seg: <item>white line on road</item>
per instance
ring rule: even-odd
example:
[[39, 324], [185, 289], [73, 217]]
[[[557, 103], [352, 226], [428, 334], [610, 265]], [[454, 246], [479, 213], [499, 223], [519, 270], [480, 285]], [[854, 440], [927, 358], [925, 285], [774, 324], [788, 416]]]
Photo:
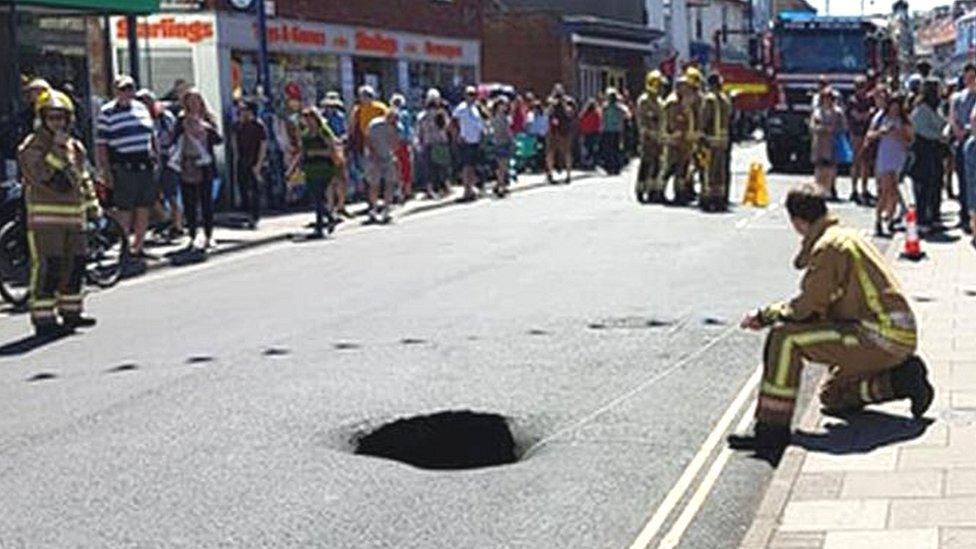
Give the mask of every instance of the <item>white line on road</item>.
[[736, 397], [719, 420], [699, 450], [652, 516], [630, 547], [634, 549], [646, 549], [658, 533], [677, 505], [683, 498], [717, 446], [722, 440], [724, 434], [747, 402], [754, 389], [758, 384], [761, 374], [761, 370], [757, 369], [744, 385]]
[[[707, 499], [733, 452], [727, 445], [722, 450], [702, 479], [697, 489], [683, 510], [659, 545], [657, 549], [672, 549], [678, 546], [685, 532]], [[753, 404], [742, 417], [734, 430], [740, 432], [745, 430], [751, 422], [754, 414], [755, 404]]]

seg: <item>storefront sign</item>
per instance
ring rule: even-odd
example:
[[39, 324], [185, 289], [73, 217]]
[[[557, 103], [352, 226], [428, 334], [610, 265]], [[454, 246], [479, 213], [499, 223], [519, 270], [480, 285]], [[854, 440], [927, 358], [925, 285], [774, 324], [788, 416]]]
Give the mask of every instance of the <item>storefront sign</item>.
[[[136, 30], [137, 37], [140, 39], [177, 41], [196, 45], [213, 39], [215, 35], [215, 25], [213, 19], [207, 18], [166, 16], [148, 18], [148, 20], [139, 20]], [[116, 18], [114, 23], [116, 40], [125, 40], [128, 32], [128, 21], [124, 18]]]
[[[346, 53], [354, 55], [454, 64], [477, 65], [480, 57], [480, 46], [476, 40], [461, 40], [420, 35], [409, 33], [336, 25], [284, 20], [279, 20], [268, 23], [267, 37], [271, 51], [302, 53]], [[253, 50], [258, 36], [256, 25], [253, 18], [222, 12], [217, 18], [220, 46], [235, 49]]]

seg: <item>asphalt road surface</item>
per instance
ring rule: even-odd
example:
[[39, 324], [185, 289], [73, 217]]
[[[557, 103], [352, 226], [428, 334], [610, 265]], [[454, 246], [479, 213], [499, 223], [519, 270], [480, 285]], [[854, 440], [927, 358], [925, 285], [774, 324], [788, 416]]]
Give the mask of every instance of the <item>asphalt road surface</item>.
[[[636, 204], [632, 196], [633, 167], [620, 178], [599, 177], [415, 216], [389, 226], [358, 229], [326, 242], [276, 245], [190, 267], [162, 271], [90, 298], [89, 311], [101, 321], [96, 329], [0, 361], [0, 546], [210, 547], [219, 546], [628, 548], [648, 524], [758, 365], [761, 337], [733, 328], [743, 311], [794, 292], [798, 274], [790, 266], [797, 244], [780, 206], [764, 210], [738, 207], [725, 216]], [[432, 471], [352, 453], [355, 437], [401, 417], [464, 408], [508, 417], [521, 459], [512, 465], [464, 471]], [[732, 547], [744, 533], [771, 473], [769, 465], [734, 455], [679, 540], [682, 547]], [[0, 342], [14, 342], [28, 334], [26, 317], [0, 317]], [[762, 158], [760, 145], [736, 149], [735, 167], [740, 184], [749, 163]], [[671, 528], [694, 488], [693, 484], [651, 539], [655, 545]], [[790, 178], [769, 176], [774, 203], [779, 203]], [[866, 228], [868, 213], [844, 204], [841, 214]]]

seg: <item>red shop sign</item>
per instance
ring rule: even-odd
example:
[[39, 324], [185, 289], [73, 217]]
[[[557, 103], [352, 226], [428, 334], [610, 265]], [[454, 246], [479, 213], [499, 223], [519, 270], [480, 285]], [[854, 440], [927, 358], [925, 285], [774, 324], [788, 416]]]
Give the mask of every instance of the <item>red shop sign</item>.
[[[279, 26], [270, 26], [267, 30], [267, 38], [270, 43], [286, 43], [310, 46], [325, 46], [327, 43], [327, 37], [325, 31], [314, 30], [302, 27], [298, 25], [283, 25]], [[257, 34], [256, 25], [255, 27], [255, 34]]]
[[397, 54], [399, 50], [398, 40], [394, 37], [385, 35], [379, 32], [369, 32], [360, 30], [355, 33], [355, 49], [359, 51], [379, 53], [392, 56]]

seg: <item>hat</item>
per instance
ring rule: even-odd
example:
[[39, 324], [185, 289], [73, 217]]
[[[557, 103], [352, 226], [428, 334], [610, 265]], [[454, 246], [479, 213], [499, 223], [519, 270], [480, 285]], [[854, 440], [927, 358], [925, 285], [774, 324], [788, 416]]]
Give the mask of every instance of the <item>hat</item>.
[[320, 102], [321, 106], [326, 107], [336, 107], [341, 108], [345, 106], [338, 91], [330, 91], [326, 93], [325, 98]]
[[464, 93], [466, 96], [469, 95], [477, 95], [477, 89], [473, 86], [469, 86], [465, 87]]
[[369, 85], [362, 85], [358, 90], [358, 97], [367, 97], [371, 99], [376, 99], [376, 93], [373, 87]]
[[390, 105], [398, 108], [402, 107], [406, 104], [406, 100], [404, 96], [400, 93], [396, 93], [391, 96], [390, 101]]
[[430, 103], [434, 101], [441, 101], [441, 94], [439, 90], [435, 88], [429, 88], [426, 94], [426, 103]]
[[153, 102], [157, 101], [154, 92], [147, 88], [142, 88], [136, 92], [135, 98], [144, 101]]
[[127, 87], [135, 87], [135, 80], [131, 76], [122, 74], [116, 77], [114, 82], [114, 86], [116, 90], [118, 90]]

